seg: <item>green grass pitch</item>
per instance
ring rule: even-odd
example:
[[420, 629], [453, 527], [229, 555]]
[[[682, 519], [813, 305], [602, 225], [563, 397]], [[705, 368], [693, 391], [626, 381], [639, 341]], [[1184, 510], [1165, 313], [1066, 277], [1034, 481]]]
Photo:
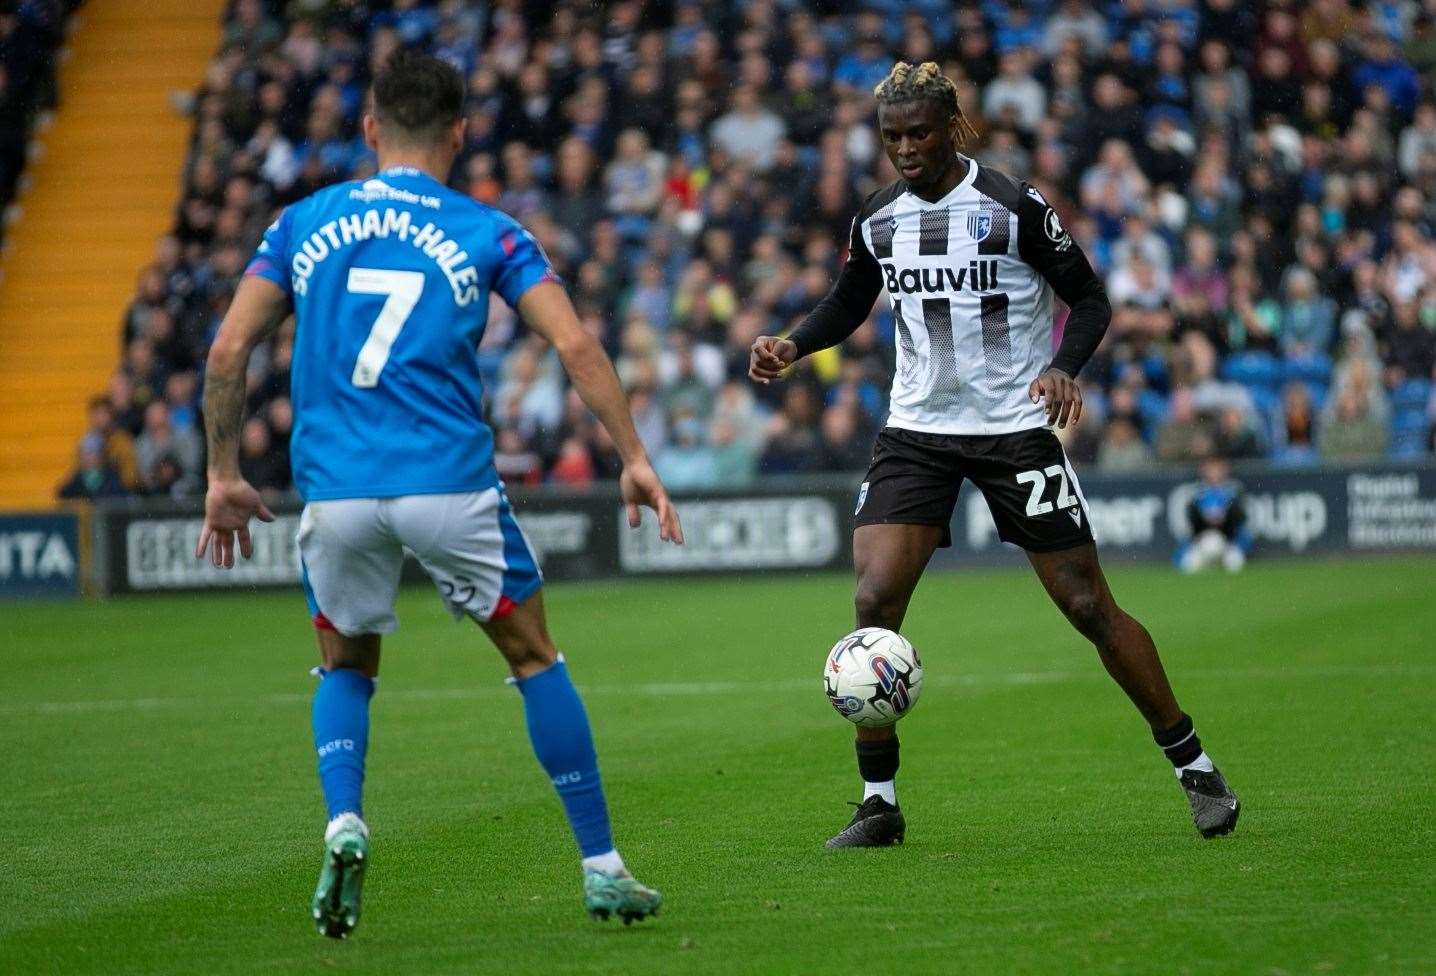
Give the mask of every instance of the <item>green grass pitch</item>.
[[859, 799], [849, 729], [824, 700], [818, 675], [827, 646], [849, 628], [850, 580], [837, 575], [551, 586], [551, 625], [591, 709], [621, 850], [639, 875], [668, 896], [662, 917], [627, 929], [582, 916], [576, 855], [557, 802], [528, 750], [519, 698], [475, 627], [453, 624], [428, 590], [405, 591], [374, 703], [367, 806], [375, 834], [363, 923], [344, 944], [317, 937], [307, 916], [323, 826], [307, 718], [314, 645], [299, 592], [125, 599], [89, 605], [0, 605], [0, 973], [539, 973], [1084, 973], [1402, 974], [1436, 972], [1436, 732], [1436, 559], [1397, 558], [1254, 565], [1245, 575], [1181, 578], [1163, 566], [1114, 571], [1117, 597], [1153, 630], [1184, 706], [1245, 803], [1237, 834], [1209, 842], [1195, 836], [1181, 793], [1135, 712], [1024, 572], [933, 573], [920, 587], [906, 626], [928, 669], [921, 701], [904, 725], [900, 794], [910, 825], [903, 849], [827, 853], [821, 845]]

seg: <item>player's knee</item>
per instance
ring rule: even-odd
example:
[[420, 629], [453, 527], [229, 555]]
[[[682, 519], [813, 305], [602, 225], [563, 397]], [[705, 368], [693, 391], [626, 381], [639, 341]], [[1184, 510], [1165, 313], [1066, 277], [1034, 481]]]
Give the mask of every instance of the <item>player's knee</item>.
[[879, 585], [862, 579], [857, 586], [854, 599], [856, 620], [859, 627], [877, 626], [896, 630], [901, 623], [902, 607], [896, 595]]
[[370, 677], [377, 675], [380, 641], [379, 635], [365, 635], [354, 637], [346, 637], [334, 631], [319, 631], [320, 654], [322, 665], [326, 671], [346, 669], [358, 671]]
[[499, 649], [514, 677], [526, 677], [548, 668], [557, 660], [558, 652], [551, 642], [545, 638], [533, 638], [506, 642], [500, 645]]
[[1064, 596], [1061, 607], [1064, 613], [1069, 620], [1083, 635], [1096, 642], [1100, 642], [1108, 630], [1112, 607], [1109, 600], [1099, 591], [1094, 588], [1077, 590]]

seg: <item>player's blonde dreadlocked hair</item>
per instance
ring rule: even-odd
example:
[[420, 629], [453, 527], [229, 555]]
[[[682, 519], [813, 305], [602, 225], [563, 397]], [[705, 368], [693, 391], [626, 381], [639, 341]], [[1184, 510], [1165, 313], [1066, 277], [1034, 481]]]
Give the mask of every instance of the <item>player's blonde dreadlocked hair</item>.
[[957, 117], [958, 124], [958, 142], [961, 146], [978, 135], [959, 105], [955, 83], [941, 72], [939, 65], [934, 62], [925, 62], [915, 67], [908, 63], [900, 61], [895, 64], [885, 79], [874, 88], [874, 95], [880, 106], [920, 99], [935, 101], [948, 115]]

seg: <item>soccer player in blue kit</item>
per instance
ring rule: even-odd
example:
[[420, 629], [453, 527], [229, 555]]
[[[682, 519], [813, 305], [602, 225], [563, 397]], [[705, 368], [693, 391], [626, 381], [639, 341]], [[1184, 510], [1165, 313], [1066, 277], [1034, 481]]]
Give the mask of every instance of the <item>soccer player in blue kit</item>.
[[322, 869], [311, 910], [320, 933], [343, 938], [357, 926], [370, 836], [361, 803], [369, 720], [382, 636], [395, 630], [394, 602], [406, 549], [419, 560], [455, 617], [475, 619], [504, 656], [523, 700], [533, 750], [558, 792], [582, 855], [585, 907], [594, 917], [639, 920], [659, 911], [661, 895], [632, 878], [614, 845], [591, 732], [583, 704], [546, 629], [539, 570], [493, 465], [493, 434], [481, 417], [481, 387], [476, 350], [488, 317], [489, 291], [496, 291], [530, 327], [552, 343], [578, 393], [609, 432], [624, 464], [620, 484], [630, 526], [639, 525], [641, 505], [656, 511], [662, 540], [682, 544], [680, 521], [636, 434], [624, 393], [601, 345], [583, 329], [539, 245], [514, 219], [447, 188], [444, 182], [464, 138], [462, 78], [450, 65], [429, 56], [401, 53], [375, 77], [363, 135], [379, 157], [374, 178], [330, 186], [287, 208], [267, 231], [238, 288], [209, 354], [203, 403], [208, 442], [208, 488], [197, 556], [226, 567], [251, 554], [249, 518], [273, 519], [257, 491], [239, 475], [237, 448], [249, 355], [292, 310], [296, 321], [291, 392], [295, 413], [291, 452], [295, 483], [306, 503], [298, 535], [304, 586], [323, 662], [311, 713], [320, 780], [328, 812]]

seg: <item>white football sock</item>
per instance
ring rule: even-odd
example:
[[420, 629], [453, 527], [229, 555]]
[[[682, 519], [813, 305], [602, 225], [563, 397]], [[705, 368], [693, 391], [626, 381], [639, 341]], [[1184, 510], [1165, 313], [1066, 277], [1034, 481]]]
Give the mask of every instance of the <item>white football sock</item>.
[[879, 796], [886, 802], [895, 806], [897, 803], [895, 793], [895, 780], [890, 780], [882, 782], [864, 782], [863, 801], [875, 795]]
[[325, 844], [329, 843], [340, 830], [352, 827], [356, 827], [367, 840], [369, 836], [369, 831], [366, 823], [356, 814], [352, 812], [344, 812], [328, 822], [325, 833]]
[[1205, 772], [1212, 772], [1215, 766], [1204, 751], [1191, 763], [1182, 767], [1175, 768], [1175, 774], [1179, 779], [1183, 772], [1189, 769], [1193, 769]]
[[583, 858], [581, 864], [584, 871], [597, 871], [610, 875], [621, 875], [627, 873], [624, 862], [615, 848], [605, 853]]

